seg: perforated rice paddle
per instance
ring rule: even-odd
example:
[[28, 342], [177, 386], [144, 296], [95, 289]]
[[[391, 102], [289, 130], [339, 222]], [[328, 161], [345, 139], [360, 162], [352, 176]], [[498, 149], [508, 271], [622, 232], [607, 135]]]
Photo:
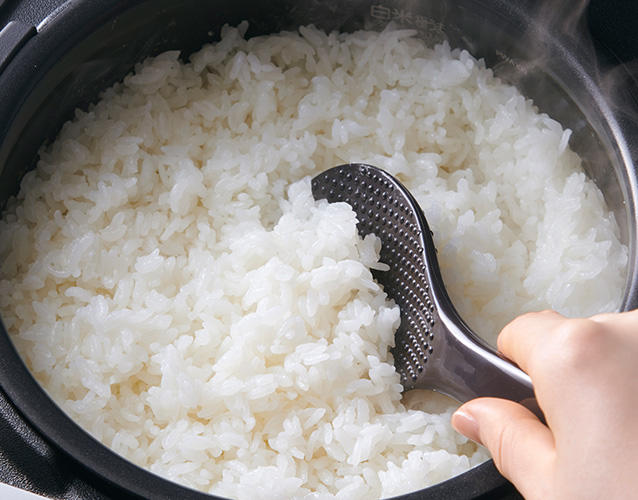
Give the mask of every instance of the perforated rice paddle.
[[383, 286], [386, 293], [400, 306], [401, 322], [395, 336], [394, 361], [404, 389], [433, 389], [448, 395], [462, 402], [481, 396], [501, 397], [522, 403], [543, 418], [534, 398], [531, 381], [527, 375], [483, 341], [469, 328], [456, 311], [446, 291], [441, 276], [431, 232], [421, 208], [405, 187], [394, 177], [380, 169], [366, 164], [350, 164], [331, 168], [312, 179], [312, 191], [315, 199], [326, 199], [330, 202], [346, 202], [351, 205], [358, 218], [358, 231], [362, 237], [373, 232], [382, 242], [380, 260], [389, 266], [389, 271], [373, 271], [375, 279]]

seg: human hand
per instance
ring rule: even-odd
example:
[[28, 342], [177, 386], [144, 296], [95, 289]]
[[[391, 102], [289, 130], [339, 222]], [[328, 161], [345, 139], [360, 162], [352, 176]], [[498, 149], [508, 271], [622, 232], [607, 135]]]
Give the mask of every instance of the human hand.
[[502, 475], [512, 482], [526, 499], [609, 499], [638, 497], [638, 310], [624, 313], [596, 315], [588, 319], [568, 319], [553, 311], [526, 314], [515, 319], [503, 329], [498, 338], [498, 349], [529, 375], [533, 383], [537, 400], [546, 418], [547, 426], [524, 407], [514, 402], [496, 398], [478, 398], [464, 404], [452, 415], [452, 424], [456, 430], [487, 447]]

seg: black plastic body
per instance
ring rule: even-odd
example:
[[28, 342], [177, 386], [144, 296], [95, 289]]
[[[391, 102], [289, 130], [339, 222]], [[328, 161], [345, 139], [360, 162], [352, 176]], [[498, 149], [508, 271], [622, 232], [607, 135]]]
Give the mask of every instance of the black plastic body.
[[[381, 29], [389, 20], [402, 21], [396, 14], [403, 12], [404, 26], [420, 29], [414, 22], [418, 15], [431, 21], [429, 31], [420, 30], [423, 36], [445, 34], [452, 45], [466, 48], [520, 87], [540, 108], [574, 131], [570, 145], [586, 159], [585, 168], [603, 191], [609, 205], [614, 209], [626, 243], [630, 245], [630, 262], [622, 309], [638, 306], [638, 274], [636, 270], [636, 199], [638, 195], [634, 162], [638, 155], [635, 81], [624, 72], [619, 96], [611, 100], [600, 90], [605, 87], [589, 45], [578, 36], [565, 35], [559, 27], [534, 21], [542, 1], [472, 0], [391, 0], [383, 3], [357, 0], [299, 2], [291, 0], [260, 2], [244, 0], [146, 0], [38, 0], [0, 4], [0, 18], [2, 25], [13, 18], [36, 27], [38, 32], [13, 49], [0, 76], [0, 209], [17, 190], [23, 174], [35, 165], [39, 145], [54, 138], [63, 123], [72, 117], [73, 110], [96, 100], [101, 90], [122, 78], [139, 61], [165, 50], [181, 48], [184, 57], [218, 35], [221, 24], [236, 24], [245, 19], [251, 23], [248, 35], [267, 33], [311, 23], [327, 30]], [[148, 498], [211, 498], [163, 480], [128, 463], [99, 444], [67, 418], [35, 382], [16, 353], [4, 329], [0, 327], [0, 386], [21, 415], [57, 448], [73, 459], [70, 463], [60, 459], [61, 468], [73, 463], [89, 471], [113, 498], [128, 494]], [[440, 485], [406, 496], [414, 499], [437, 498], [503, 498], [516, 495], [490, 461]], [[389, 10], [371, 11], [376, 4]], [[52, 12], [46, 20], [41, 13]]]
[[0, 40], [3, 42], [0, 45], [0, 72], [4, 69], [15, 56], [29, 38], [35, 35], [36, 31], [35, 27], [29, 25], [18, 21], [10, 21], [0, 32]]

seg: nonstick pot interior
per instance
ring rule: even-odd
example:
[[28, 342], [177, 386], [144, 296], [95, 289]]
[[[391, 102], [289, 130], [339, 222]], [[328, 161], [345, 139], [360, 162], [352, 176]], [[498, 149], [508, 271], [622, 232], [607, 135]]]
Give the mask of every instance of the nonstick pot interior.
[[[623, 241], [629, 245], [630, 260], [622, 310], [638, 305], [636, 281], [636, 183], [632, 152], [626, 138], [636, 136], [630, 122], [618, 117], [599, 88], [587, 61], [590, 56], [571, 40], [547, 31], [536, 23], [529, 4], [495, 0], [443, 0], [370, 2], [359, 0], [297, 2], [293, 0], [263, 1], [233, 0], [206, 1], [196, 0], [175, 1], [71, 0], [49, 17], [0, 75], [0, 208], [17, 192], [23, 175], [36, 164], [38, 147], [54, 138], [63, 123], [73, 117], [73, 110], [95, 101], [100, 92], [132, 70], [136, 62], [166, 50], [180, 49], [184, 58], [204, 44], [215, 40], [223, 24], [235, 25], [246, 19], [249, 23], [248, 36], [293, 29], [311, 23], [325, 30], [383, 29], [389, 22], [417, 30], [430, 44], [447, 38], [452, 46], [466, 48], [521, 88], [541, 108], [574, 132], [570, 144], [584, 159], [584, 167], [602, 190], [619, 223]], [[91, 470], [124, 489], [146, 498], [211, 498], [166, 481], [140, 469], [106, 449], [67, 418], [31, 377], [2, 327], [0, 334], [0, 384], [19, 410], [44, 436]], [[511, 489], [490, 461], [446, 482], [405, 497], [414, 498], [469, 498]]]

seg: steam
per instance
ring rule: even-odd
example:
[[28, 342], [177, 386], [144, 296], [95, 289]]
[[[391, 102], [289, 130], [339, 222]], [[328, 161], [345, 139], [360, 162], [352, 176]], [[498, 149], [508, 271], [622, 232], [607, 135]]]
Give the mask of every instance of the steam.
[[[633, 173], [638, 162], [638, 60], [627, 58], [621, 61], [604, 46], [605, 40], [592, 38], [593, 21], [600, 22], [595, 16], [605, 15], [606, 28], [626, 19], [634, 19], [638, 9], [634, 3], [606, 0], [546, 0], [537, 3], [526, 32], [521, 34], [521, 43], [517, 45], [524, 48], [524, 55], [520, 60], [504, 58], [494, 71], [501, 77], [518, 86], [524, 95], [532, 98], [539, 108], [573, 131], [569, 145], [583, 157], [583, 168], [603, 191], [608, 205], [615, 212], [622, 238], [630, 247], [630, 266], [636, 261], [635, 226], [637, 221], [635, 193], [628, 198], [622, 192], [631, 190]], [[570, 96], [560, 99], [561, 88]], [[614, 33], [615, 37], [623, 41], [621, 33]], [[571, 58], [570, 69], [564, 57]], [[550, 73], [550, 78], [541, 77], [545, 73]], [[552, 85], [553, 80], [559, 81], [557, 85]]]
[[634, 60], [609, 67], [605, 70], [600, 72], [599, 79], [599, 86], [602, 92], [607, 98], [616, 114], [628, 120], [638, 121], [638, 61]]
[[[572, 131], [570, 146], [583, 158], [583, 168], [603, 191], [608, 205], [615, 212], [623, 240], [628, 242], [636, 237], [631, 228], [638, 225], [638, 202], [624, 195], [635, 182], [633, 172], [638, 159], [638, 61], [615, 59], [601, 51], [601, 40], [592, 38], [590, 27], [603, 13], [608, 23], [637, 19], [638, 2], [624, 2], [620, 0], [456, 0], [452, 2], [445, 0], [372, 0], [364, 24], [367, 29], [382, 29], [389, 24], [417, 30], [425, 42], [432, 45], [446, 38], [453, 47], [465, 48], [475, 56], [483, 59], [499, 78], [518, 87], [522, 94], [532, 99], [538, 108]], [[638, 42], [631, 26], [634, 42]]]
[[[596, 154], [585, 132], [579, 140], [577, 127], [579, 120], [561, 107], [556, 97], [558, 88], [538, 75], [548, 72], [568, 88], [575, 79], [584, 78], [584, 74], [571, 74], [560, 66], [566, 54], [573, 59], [591, 79], [601, 98], [616, 118], [621, 119], [628, 128], [627, 132], [635, 137], [638, 124], [638, 60], [618, 60], [613, 54], [606, 52], [607, 48], [592, 37], [590, 16], [605, 14], [607, 23], [613, 23], [626, 15], [630, 18], [638, 12], [638, 8], [627, 7], [628, 3], [606, 0], [545, 0], [536, 3], [525, 15], [529, 22], [518, 43], [519, 55], [497, 52], [498, 61], [493, 66], [497, 75], [520, 88], [524, 95], [531, 97], [540, 108], [576, 132], [573, 137], [581, 156], [592, 159], [590, 163], [606, 161], [601, 157], [593, 158]], [[593, 115], [585, 117], [594, 121], [596, 112], [590, 96], [570, 95], [586, 115], [589, 108]], [[599, 168], [600, 172], [589, 172], [594, 178], [603, 176], [602, 167], [594, 166], [591, 171]], [[634, 161], [638, 163], [638, 147], [629, 144], [636, 149], [633, 153]], [[565, 51], [557, 55], [557, 45]], [[613, 10], [624, 6], [625, 12]], [[553, 38], [558, 44], [549, 43]]]
[[540, 2], [537, 13], [534, 17], [537, 23], [541, 25], [550, 27], [555, 31], [563, 33], [565, 35], [577, 40], [582, 39], [583, 34], [587, 33], [587, 25], [586, 16], [589, 0], [573, 0], [569, 1], [559, 0], [551, 0]]
[[[548, 0], [539, 3], [536, 12], [533, 16], [535, 28], [529, 32], [529, 47], [545, 47], [541, 38], [548, 32], [568, 44], [571, 51], [578, 55], [579, 61], [594, 80], [608, 104], [614, 112], [634, 119], [638, 118], [638, 60], [619, 61], [612, 53], [602, 54], [607, 48], [600, 46], [600, 42], [592, 39], [589, 20], [592, 13], [592, 7], [596, 7], [595, 16], [602, 10], [607, 14], [616, 12], [616, 19], [624, 13], [613, 10], [628, 5], [617, 1], [593, 2], [589, 0]], [[532, 63], [536, 66], [543, 67], [549, 54], [540, 52]], [[629, 15], [638, 13], [638, 9], [634, 8]]]
[[[537, 106], [574, 132], [572, 145], [583, 157], [590, 158], [592, 163], [605, 161], [590, 143], [591, 130], [578, 135], [583, 122], [600, 120], [600, 111], [595, 108], [603, 102], [615, 116], [621, 116], [628, 121], [638, 122], [638, 75], [638, 61], [621, 61], [601, 56], [600, 44], [592, 38], [590, 31], [590, 15], [604, 13], [610, 21], [636, 18], [638, 2], [624, 2], [620, 0], [532, 0], [527, 2], [507, 0], [434, 0], [426, 2], [418, 0], [371, 0], [363, 27], [370, 29], [381, 29], [391, 23], [403, 28], [416, 29], [427, 44], [433, 45], [447, 38], [453, 47], [467, 48], [474, 56], [482, 57], [500, 78], [519, 87], [523, 94], [533, 99]], [[602, 172], [588, 172], [599, 181]], [[593, 102], [588, 90], [595, 92], [597, 101]], [[578, 116], [578, 107], [586, 116]], [[633, 156], [638, 160], [638, 149]], [[573, 94], [581, 82], [580, 90]], [[567, 58], [572, 65], [567, 67]]]

